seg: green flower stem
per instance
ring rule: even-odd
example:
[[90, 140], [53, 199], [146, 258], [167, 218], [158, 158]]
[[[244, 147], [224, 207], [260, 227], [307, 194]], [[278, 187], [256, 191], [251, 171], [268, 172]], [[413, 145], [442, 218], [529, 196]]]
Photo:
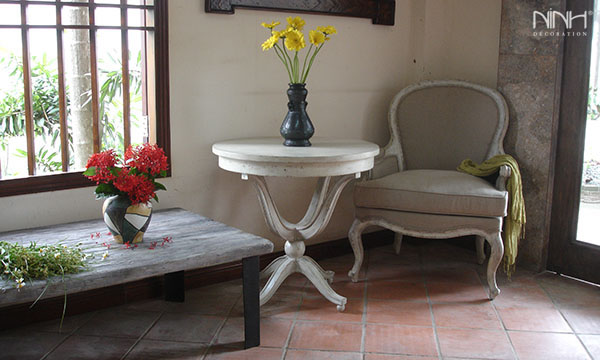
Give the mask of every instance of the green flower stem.
[[298, 83], [299, 77], [299, 64], [298, 51], [295, 52], [294, 61], [294, 66], [293, 64], [294, 72], [294, 82], [297, 83]]
[[62, 329], [63, 324], [66, 313], [67, 303], [67, 287], [65, 282], [64, 279], [65, 272], [63, 267], [59, 264], [60, 267], [62, 271], [62, 276], [61, 278], [63, 283], [64, 289], [64, 295], [63, 310], [59, 327], [59, 329]]
[[283, 51], [283, 52], [288, 61], [289, 67], [290, 67], [290, 71], [292, 75], [291, 81], [293, 84], [293, 64], [292, 60], [289, 55], [285, 47], [285, 46], [282, 47]]
[[293, 80], [293, 78], [291, 66], [291, 60], [285, 49], [285, 46], [280, 47], [276, 42], [274, 46], [274, 47], [278, 56], [279, 56], [285, 67], [288, 74], [289, 80], [291, 83]]
[[312, 43], [306, 55], [304, 60], [301, 74], [303, 79], [306, 77], [304, 76], [306, 67], [307, 60], [310, 54], [312, 49], [313, 49], [313, 45]]
[[310, 60], [308, 68], [307, 67], [306, 72], [303, 77], [302, 82], [305, 83], [309, 72], [313, 64], [314, 60], [316, 56], [319, 52], [322, 47], [323, 47], [324, 43], [322, 43], [315, 51], [312, 56], [311, 60]]
[[292, 77], [287, 61], [284, 56], [279, 52], [282, 51], [276, 43], [274, 48], [277, 55], [281, 61], [284, 65], [288, 74], [288, 76], [291, 84], [292, 80]]

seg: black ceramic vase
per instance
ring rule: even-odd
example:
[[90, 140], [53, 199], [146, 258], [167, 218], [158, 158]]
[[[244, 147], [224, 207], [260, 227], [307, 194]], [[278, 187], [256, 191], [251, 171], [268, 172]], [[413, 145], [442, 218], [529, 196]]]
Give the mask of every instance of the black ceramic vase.
[[285, 140], [283, 145], [288, 146], [304, 147], [311, 146], [309, 139], [314, 135], [314, 128], [306, 112], [307, 101], [306, 101], [307, 91], [304, 84], [295, 83], [288, 86], [287, 94], [289, 99], [288, 106], [288, 112], [280, 128], [280, 133]]

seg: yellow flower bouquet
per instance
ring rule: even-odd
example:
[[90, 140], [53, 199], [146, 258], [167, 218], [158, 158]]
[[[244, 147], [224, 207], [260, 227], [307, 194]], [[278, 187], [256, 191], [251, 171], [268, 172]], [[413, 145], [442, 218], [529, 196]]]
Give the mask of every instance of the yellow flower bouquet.
[[267, 40], [262, 43], [262, 51], [273, 49], [286, 68], [289, 78], [290, 84], [301, 84], [305, 83], [316, 56], [320, 52], [326, 41], [330, 40], [330, 35], [338, 33], [334, 26], [319, 26], [314, 30], [309, 30], [309, 38], [310, 46], [302, 62], [302, 67], [300, 67], [300, 59], [299, 52], [306, 47], [305, 37], [302, 31], [305, 25], [305, 21], [299, 17], [287, 17], [287, 27], [283, 30], [279, 31], [275, 29], [281, 22], [262, 23], [262, 26], [269, 30], [271, 35]]

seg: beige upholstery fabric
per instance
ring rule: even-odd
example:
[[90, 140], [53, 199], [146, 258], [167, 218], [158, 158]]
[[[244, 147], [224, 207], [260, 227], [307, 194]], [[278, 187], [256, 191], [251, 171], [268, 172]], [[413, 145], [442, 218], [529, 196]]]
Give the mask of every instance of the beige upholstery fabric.
[[495, 102], [487, 95], [475, 90], [461, 87], [436, 87], [418, 90], [407, 95], [398, 106], [397, 117], [400, 141], [404, 157], [406, 170], [417, 169], [433, 169], [454, 170], [463, 159], [470, 158], [478, 163], [485, 160], [499, 122], [498, 108]]
[[[355, 185], [355, 203], [357, 207], [371, 208], [435, 214], [498, 217], [506, 215], [508, 199], [507, 192], [499, 190], [483, 179], [462, 172], [447, 170], [408, 170], [389, 175], [375, 180], [360, 182]], [[423, 228], [428, 228], [425, 223]]]
[[370, 174], [370, 178], [380, 178], [387, 175], [398, 172], [399, 170], [397, 156], [389, 156], [380, 160], [376, 160], [376, 166], [371, 170]]
[[[385, 222], [399, 226], [406, 230], [402, 233], [412, 232], [417, 233], [421, 236], [425, 236], [428, 234], [436, 234], [440, 235], [457, 230], [478, 230], [487, 233], [496, 233], [501, 231], [502, 225], [502, 218], [498, 217], [467, 217], [418, 213], [356, 207], [355, 217], [363, 221], [371, 219], [379, 219]], [[472, 232], [477, 234], [477, 231]]]

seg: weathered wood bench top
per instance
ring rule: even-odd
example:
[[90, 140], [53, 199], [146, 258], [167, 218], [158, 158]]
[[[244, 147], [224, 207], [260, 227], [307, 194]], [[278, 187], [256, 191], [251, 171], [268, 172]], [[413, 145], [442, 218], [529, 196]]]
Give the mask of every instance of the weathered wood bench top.
[[[114, 242], [102, 220], [95, 220], [0, 233], [0, 241], [16, 242], [27, 245], [31, 242], [42, 244], [64, 244], [70, 247], [82, 242], [81, 248], [87, 254], [93, 254], [87, 269], [80, 273], [65, 276], [67, 294], [119, 284], [169, 273], [206, 267], [235, 261], [272, 252], [273, 244], [268, 240], [242, 231], [183, 209], [175, 208], [153, 213], [150, 225], [142, 243], [130, 248]], [[19, 292], [15, 287], [15, 283], [0, 278], [0, 305], [4, 306], [17, 303], [29, 302], [35, 300], [47, 284], [45, 280], [29, 282]], [[55, 277], [42, 298], [64, 295], [65, 289], [60, 277]], [[109, 255], [103, 260], [103, 255], [107, 250]], [[103, 243], [110, 244], [109, 249]], [[172, 239], [168, 242], [163, 238]]]

